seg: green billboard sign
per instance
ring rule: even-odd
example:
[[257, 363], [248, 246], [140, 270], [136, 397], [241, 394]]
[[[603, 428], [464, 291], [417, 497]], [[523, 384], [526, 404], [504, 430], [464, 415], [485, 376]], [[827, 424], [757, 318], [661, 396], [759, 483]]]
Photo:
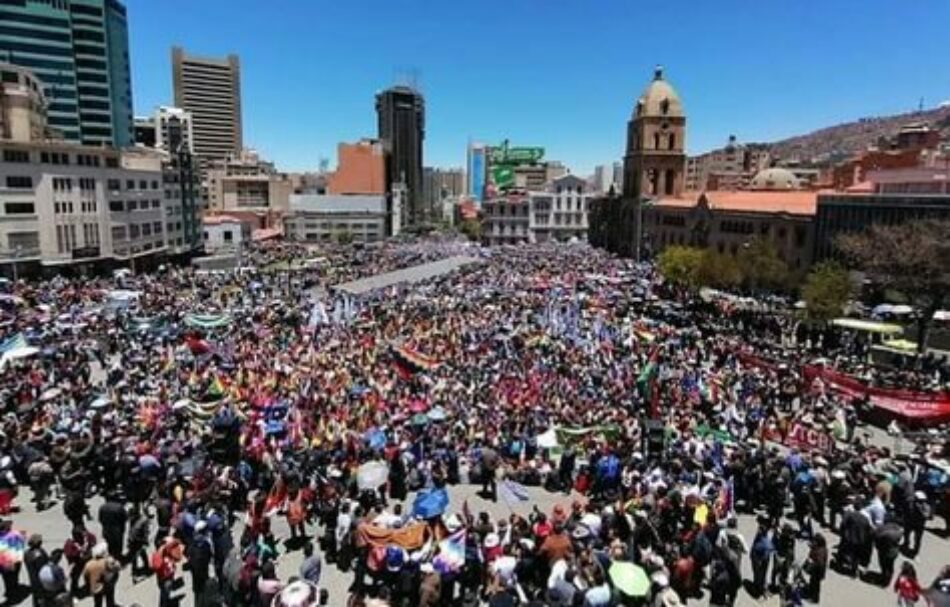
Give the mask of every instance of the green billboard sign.
[[510, 165], [496, 165], [491, 167], [491, 184], [495, 186], [496, 189], [502, 190], [514, 187], [515, 181], [514, 168]]
[[489, 159], [492, 164], [506, 164], [511, 165], [534, 164], [542, 160], [544, 156], [545, 151], [543, 147], [511, 147], [505, 142], [502, 146], [494, 147], [490, 149]]

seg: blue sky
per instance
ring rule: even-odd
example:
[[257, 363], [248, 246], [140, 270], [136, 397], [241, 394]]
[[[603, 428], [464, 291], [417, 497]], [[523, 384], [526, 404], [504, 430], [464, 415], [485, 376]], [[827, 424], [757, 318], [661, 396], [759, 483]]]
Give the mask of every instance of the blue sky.
[[767, 141], [860, 117], [914, 110], [922, 96], [928, 107], [950, 98], [950, 53], [946, 47], [949, 0], [819, 0], [799, 2], [772, 0], [682, 0], [678, 2], [631, 0], [254, 0], [128, 0], [135, 112], [140, 115], [171, 101], [170, 47], [176, 43], [197, 54], [239, 53], [242, 63], [244, 140], [286, 170], [314, 169], [323, 156], [334, 166], [336, 143], [375, 135], [374, 93], [414, 69], [427, 101], [426, 165], [463, 167], [467, 140], [545, 146], [548, 158], [562, 160], [578, 174], [622, 156], [626, 125], [633, 103], [659, 62], [681, 95], [688, 115], [687, 146], [691, 154], [717, 147], [733, 132], [743, 141]]

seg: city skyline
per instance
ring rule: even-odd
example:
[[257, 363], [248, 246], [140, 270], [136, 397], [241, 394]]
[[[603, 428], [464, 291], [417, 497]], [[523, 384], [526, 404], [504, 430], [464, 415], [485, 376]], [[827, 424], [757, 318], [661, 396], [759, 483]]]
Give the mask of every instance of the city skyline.
[[[807, 6], [748, 6], [739, 2], [692, 6], [689, 11], [660, 6], [642, 7], [615, 2], [569, 3], [557, 12], [539, 13], [530, 3], [479, 4], [479, 11], [413, 1], [399, 4], [294, 5], [276, 17], [262, 4], [244, 3], [238, 11], [215, 0], [181, 5], [128, 0], [134, 110], [138, 116], [173, 101], [168, 51], [176, 43], [200, 55], [241, 57], [245, 142], [285, 170], [315, 169], [322, 157], [335, 164], [337, 143], [375, 135], [374, 94], [415, 74], [427, 105], [426, 165], [462, 167], [469, 140], [545, 146], [549, 158], [561, 160], [579, 175], [621, 158], [624, 138], [615, 126], [628, 120], [634, 99], [659, 62], [680, 92], [692, 122], [686, 151], [694, 155], [722, 145], [731, 133], [743, 141], [768, 141], [863, 117], [914, 110], [920, 101], [930, 108], [950, 97], [945, 80], [933, 76], [945, 69], [938, 26], [950, 12], [945, 3], [922, 2], [902, 7], [902, 23], [914, 25], [898, 46], [880, 34], [894, 27], [883, 0], [862, 3], [860, 12], [843, 3], [812, 12]], [[191, 15], [171, 28], [149, 28], [169, 13]]]

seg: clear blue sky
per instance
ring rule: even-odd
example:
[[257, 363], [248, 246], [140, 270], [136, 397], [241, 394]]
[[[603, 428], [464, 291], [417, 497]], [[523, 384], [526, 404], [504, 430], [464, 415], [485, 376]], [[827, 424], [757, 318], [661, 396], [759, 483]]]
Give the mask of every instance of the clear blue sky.
[[627, 0], [128, 0], [135, 112], [140, 115], [171, 101], [170, 47], [176, 43], [197, 54], [239, 53], [242, 63], [244, 140], [287, 171], [315, 168], [323, 156], [334, 166], [336, 143], [376, 135], [373, 94], [413, 67], [427, 101], [426, 165], [463, 167], [467, 140], [545, 146], [550, 159], [560, 159], [580, 175], [622, 156], [626, 124], [634, 101], [659, 62], [683, 99], [688, 117], [687, 145], [691, 154], [718, 146], [733, 132], [743, 141], [771, 140], [858, 117], [912, 110], [922, 96], [928, 107], [950, 98], [950, 49], [947, 45], [950, 0], [845, 0], [813, 1], [695, 0], [672, 2]]

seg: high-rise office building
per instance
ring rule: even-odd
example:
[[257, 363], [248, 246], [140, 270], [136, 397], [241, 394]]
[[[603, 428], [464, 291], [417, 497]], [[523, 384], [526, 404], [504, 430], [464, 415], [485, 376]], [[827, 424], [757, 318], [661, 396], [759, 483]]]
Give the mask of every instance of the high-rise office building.
[[430, 219], [434, 209], [426, 208], [423, 189], [423, 152], [425, 107], [423, 96], [417, 90], [404, 86], [397, 86], [378, 93], [376, 97], [376, 106], [378, 121], [378, 137], [384, 144], [387, 154], [387, 191], [391, 193], [393, 184], [402, 183], [408, 192], [402, 213], [405, 219], [403, 225], [417, 225]]
[[133, 142], [134, 133], [126, 9], [119, 0], [17, 0], [0, 3], [0, 60], [29, 68], [43, 84], [44, 93], [49, 103], [48, 116], [49, 126], [67, 141], [93, 145], [127, 146]]
[[172, 69], [175, 106], [189, 112], [192, 118], [193, 146], [194, 152], [202, 162], [215, 159], [224, 159], [231, 155], [241, 153], [242, 147], [241, 93], [240, 88], [240, 66], [238, 57], [232, 54], [224, 58], [206, 58], [186, 54], [181, 47], [172, 47]]
[[466, 175], [467, 179], [466, 190], [466, 194], [479, 203], [483, 200], [486, 180], [487, 158], [487, 146], [479, 143], [470, 143], [467, 152], [467, 168]]

